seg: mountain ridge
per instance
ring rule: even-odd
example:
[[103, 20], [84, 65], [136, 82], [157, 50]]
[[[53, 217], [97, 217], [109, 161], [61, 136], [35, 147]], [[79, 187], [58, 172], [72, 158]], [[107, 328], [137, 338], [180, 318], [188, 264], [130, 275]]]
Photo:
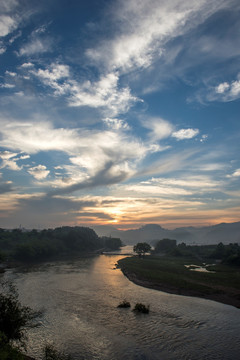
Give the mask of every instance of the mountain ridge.
[[177, 243], [185, 242], [188, 245], [216, 244], [220, 242], [227, 244], [236, 242], [240, 244], [240, 222], [226, 223], [221, 223], [209, 226], [197, 227], [192, 226], [186, 227], [179, 227], [171, 230], [163, 228], [160, 224], [146, 224], [137, 229], [119, 230], [111, 226], [106, 226], [102, 225], [93, 227], [93, 228], [99, 236], [104, 236], [120, 237], [123, 242], [128, 245], [132, 245], [136, 243], [145, 241], [152, 244], [157, 240], [165, 238], [169, 238], [177, 240]]

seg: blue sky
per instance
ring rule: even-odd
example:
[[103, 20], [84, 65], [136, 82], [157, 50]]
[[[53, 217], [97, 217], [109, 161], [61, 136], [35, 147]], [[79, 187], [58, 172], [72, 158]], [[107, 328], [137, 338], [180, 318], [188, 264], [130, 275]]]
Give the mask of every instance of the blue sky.
[[240, 205], [239, 115], [240, 111], [240, 4], [238, 0], [181, 0], [75, 1], [64, 0], [38, 1], [0, 0], [0, 226], [36, 228], [53, 227], [61, 225], [112, 225], [120, 229], [135, 228], [147, 223], [157, 223], [167, 228], [191, 225], [201, 226], [225, 222], [239, 221]]

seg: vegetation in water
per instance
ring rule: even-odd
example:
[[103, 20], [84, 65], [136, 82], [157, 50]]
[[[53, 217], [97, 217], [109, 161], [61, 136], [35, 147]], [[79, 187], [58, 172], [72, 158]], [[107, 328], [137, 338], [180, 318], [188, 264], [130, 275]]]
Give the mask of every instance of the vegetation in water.
[[44, 352], [44, 356], [43, 360], [71, 360], [72, 358], [71, 356], [66, 354], [63, 352], [56, 350], [56, 348], [52, 345], [47, 345], [45, 348]]
[[147, 314], [149, 313], [149, 309], [150, 309], [149, 305], [147, 306], [141, 303], [136, 303], [134, 308], [133, 311], [137, 313], [142, 313]]
[[118, 308], [127, 308], [131, 307], [131, 306], [130, 302], [129, 302], [125, 300], [123, 300], [118, 306]]

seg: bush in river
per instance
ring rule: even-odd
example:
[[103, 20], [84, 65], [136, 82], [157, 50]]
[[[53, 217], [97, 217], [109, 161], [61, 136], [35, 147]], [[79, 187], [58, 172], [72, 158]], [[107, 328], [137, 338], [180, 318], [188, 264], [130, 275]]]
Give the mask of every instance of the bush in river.
[[70, 355], [66, 355], [66, 354], [55, 349], [56, 348], [52, 345], [46, 345], [44, 353], [44, 359], [42, 360], [72, 360], [72, 357]]
[[118, 306], [118, 308], [127, 308], [131, 307], [130, 302], [129, 302], [125, 300], [123, 300]]
[[140, 303], [136, 303], [136, 304], [133, 310], [135, 312], [141, 313], [145, 313], [145, 314], [149, 313], [149, 305], [147, 306], [143, 305], [145, 304]]

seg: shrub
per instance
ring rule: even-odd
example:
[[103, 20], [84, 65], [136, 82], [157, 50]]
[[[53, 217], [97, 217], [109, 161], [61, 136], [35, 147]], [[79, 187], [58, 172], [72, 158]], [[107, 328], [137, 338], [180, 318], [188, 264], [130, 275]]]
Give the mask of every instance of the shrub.
[[25, 332], [28, 328], [32, 328], [38, 326], [37, 320], [40, 316], [42, 312], [37, 312], [28, 307], [21, 305], [21, 304], [18, 298], [18, 294], [15, 288], [12, 284], [7, 282], [2, 282], [1, 287], [2, 293], [0, 293], [0, 331], [5, 337], [7, 343], [10, 343], [12, 341], [18, 341], [22, 345], [24, 345]]
[[67, 355], [62, 352], [59, 351], [55, 349], [56, 348], [52, 345], [46, 345], [44, 353], [44, 360], [70, 360], [73, 358], [69, 355]]
[[131, 307], [130, 302], [129, 302], [125, 300], [123, 300], [118, 306], [118, 308], [127, 308]]
[[135, 307], [134, 307], [133, 311], [139, 313], [145, 313], [145, 314], [149, 313], [149, 308], [150, 308], [149, 304], [148, 306], [143, 305], [145, 304], [140, 303], [136, 303]]

